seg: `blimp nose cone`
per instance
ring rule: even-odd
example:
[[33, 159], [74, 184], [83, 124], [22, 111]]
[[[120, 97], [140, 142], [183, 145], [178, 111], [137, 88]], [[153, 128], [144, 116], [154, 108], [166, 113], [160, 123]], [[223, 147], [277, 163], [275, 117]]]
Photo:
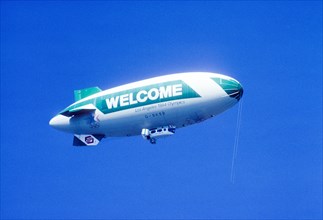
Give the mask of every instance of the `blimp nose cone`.
[[61, 130], [66, 130], [69, 125], [69, 118], [65, 116], [61, 115], [58, 115], [54, 117], [49, 121], [49, 125], [56, 129]]
[[238, 102], [241, 98], [243, 94], [243, 88], [241, 84], [237, 81], [233, 79], [217, 78], [212, 79], [224, 90], [227, 94], [228, 95], [232, 98], [234, 98], [238, 100]]
[[243, 88], [240, 83], [236, 82], [232, 89], [227, 90], [229, 96], [233, 98], [235, 98], [239, 101], [242, 98], [243, 94]]

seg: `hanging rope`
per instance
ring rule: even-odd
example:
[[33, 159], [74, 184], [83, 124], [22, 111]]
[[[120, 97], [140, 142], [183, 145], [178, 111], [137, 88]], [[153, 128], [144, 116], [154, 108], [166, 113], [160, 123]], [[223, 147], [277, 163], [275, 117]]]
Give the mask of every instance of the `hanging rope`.
[[232, 160], [231, 173], [231, 183], [234, 184], [235, 180], [235, 165], [238, 151], [239, 139], [240, 133], [242, 109], [243, 103], [243, 99], [239, 102], [238, 111], [237, 120], [236, 131], [235, 140], [234, 144]]

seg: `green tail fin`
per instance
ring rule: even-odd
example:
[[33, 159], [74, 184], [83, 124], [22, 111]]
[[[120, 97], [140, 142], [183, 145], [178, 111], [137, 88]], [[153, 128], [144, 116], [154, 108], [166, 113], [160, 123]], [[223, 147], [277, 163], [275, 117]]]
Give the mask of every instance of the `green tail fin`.
[[74, 90], [74, 97], [75, 101], [77, 101], [84, 98], [97, 93], [103, 91], [98, 87], [92, 87], [88, 88], [79, 90]]

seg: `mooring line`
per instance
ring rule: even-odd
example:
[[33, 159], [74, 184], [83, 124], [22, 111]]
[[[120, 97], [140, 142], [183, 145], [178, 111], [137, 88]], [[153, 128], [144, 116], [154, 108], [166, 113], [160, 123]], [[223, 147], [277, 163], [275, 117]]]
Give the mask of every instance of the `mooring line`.
[[238, 151], [238, 147], [240, 134], [241, 121], [242, 111], [242, 105], [243, 101], [241, 100], [239, 103], [237, 118], [237, 122], [236, 131], [235, 139], [233, 151], [232, 161], [231, 172], [231, 181], [233, 185], [235, 181], [235, 165]]

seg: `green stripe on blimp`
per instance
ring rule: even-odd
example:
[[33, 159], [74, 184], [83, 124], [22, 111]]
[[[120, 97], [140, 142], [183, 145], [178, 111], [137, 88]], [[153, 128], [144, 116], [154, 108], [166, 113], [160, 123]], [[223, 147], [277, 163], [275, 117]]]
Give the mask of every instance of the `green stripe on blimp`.
[[169, 101], [183, 99], [196, 98], [201, 97], [200, 95], [184, 82], [181, 80], [159, 83], [141, 87], [135, 88], [114, 93], [105, 95], [95, 98], [81, 102], [77, 104], [72, 105], [62, 111], [61, 114], [65, 113], [88, 104], [92, 104], [96, 106], [99, 110], [105, 114], [138, 107]]

